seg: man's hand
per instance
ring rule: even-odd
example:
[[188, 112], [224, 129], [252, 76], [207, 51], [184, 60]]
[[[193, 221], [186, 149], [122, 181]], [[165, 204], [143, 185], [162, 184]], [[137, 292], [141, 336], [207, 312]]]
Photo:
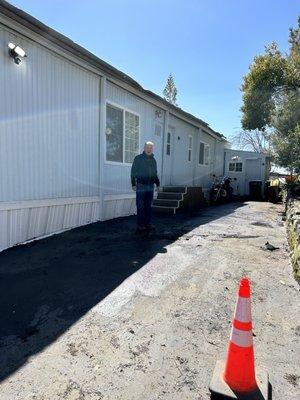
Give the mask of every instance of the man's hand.
[[135, 191], [137, 190], [137, 187], [136, 186], [132, 186], [132, 190]]

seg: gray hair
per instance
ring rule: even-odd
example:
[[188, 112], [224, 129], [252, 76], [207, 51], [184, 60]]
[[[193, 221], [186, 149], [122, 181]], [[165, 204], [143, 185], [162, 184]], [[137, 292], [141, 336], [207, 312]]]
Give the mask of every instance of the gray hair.
[[149, 145], [154, 146], [154, 143], [150, 141], [146, 141], [144, 145], [145, 146]]

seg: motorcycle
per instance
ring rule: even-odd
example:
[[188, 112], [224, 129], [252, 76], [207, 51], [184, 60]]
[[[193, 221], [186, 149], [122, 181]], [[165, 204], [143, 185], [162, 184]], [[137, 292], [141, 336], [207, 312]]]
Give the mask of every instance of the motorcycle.
[[232, 198], [233, 193], [233, 189], [231, 185], [231, 178], [227, 176], [223, 176], [221, 180], [216, 179], [215, 175], [212, 176], [215, 178], [212, 186], [210, 190], [210, 202], [216, 204], [230, 201]]

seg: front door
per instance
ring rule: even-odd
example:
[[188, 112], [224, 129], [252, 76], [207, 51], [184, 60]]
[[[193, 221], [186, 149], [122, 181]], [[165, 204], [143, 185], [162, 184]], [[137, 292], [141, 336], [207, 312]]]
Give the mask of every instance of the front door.
[[262, 180], [262, 178], [261, 159], [257, 158], [258, 159], [246, 159], [245, 174], [245, 191], [246, 195], [249, 195], [249, 182], [254, 181], [258, 181]]
[[164, 185], [169, 186], [173, 185], [172, 184], [172, 174], [174, 163], [174, 146], [175, 128], [171, 126], [168, 126], [168, 129], [166, 137], [164, 160]]

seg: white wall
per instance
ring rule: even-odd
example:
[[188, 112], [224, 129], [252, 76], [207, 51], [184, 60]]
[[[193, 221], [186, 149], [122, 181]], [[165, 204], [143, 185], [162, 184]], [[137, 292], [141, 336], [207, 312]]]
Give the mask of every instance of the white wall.
[[[262, 192], [263, 190], [266, 177], [267, 179], [266, 171], [268, 167], [268, 164], [266, 160], [266, 156], [262, 154], [249, 151], [245, 151], [229, 149], [225, 149], [225, 175], [231, 177], [232, 181], [232, 185], [234, 189], [234, 194], [243, 195], [249, 195], [249, 181], [254, 180], [262, 180]], [[243, 162], [242, 172], [230, 172], [228, 168], [231, 161]], [[247, 167], [247, 160], [258, 160], [260, 164], [260, 168], [258, 171], [249, 169], [249, 164]], [[232, 157], [239, 157], [235, 160], [232, 160]]]
[[[172, 141], [171, 150], [170, 160], [171, 164], [171, 181], [172, 185], [194, 186], [194, 176], [195, 154], [195, 148], [197, 139], [198, 129], [173, 115], [169, 115], [169, 125], [174, 128], [174, 136]], [[193, 153], [191, 162], [188, 161], [188, 138], [190, 134], [193, 139]]]
[[[0, 25], [0, 216], [0, 250], [28, 240], [99, 220], [100, 216], [99, 187], [99, 114], [100, 95], [99, 91], [100, 77], [65, 59], [21, 34], [12, 33], [8, 28]], [[9, 57], [7, 46], [9, 42], [18, 43], [28, 55], [19, 66]]]
[[[0, 26], [0, 92], [0, 201], [9, 201], [84, 196], [93, 196], [98, 194], [99, 106], [99, 77], [68, 61], [63, 59], [36, 43], [11, 33], [6, 29]], [[8, 55], [8, 42], [18, 43], [29, 55], [20, 65], [16, 65]]]

